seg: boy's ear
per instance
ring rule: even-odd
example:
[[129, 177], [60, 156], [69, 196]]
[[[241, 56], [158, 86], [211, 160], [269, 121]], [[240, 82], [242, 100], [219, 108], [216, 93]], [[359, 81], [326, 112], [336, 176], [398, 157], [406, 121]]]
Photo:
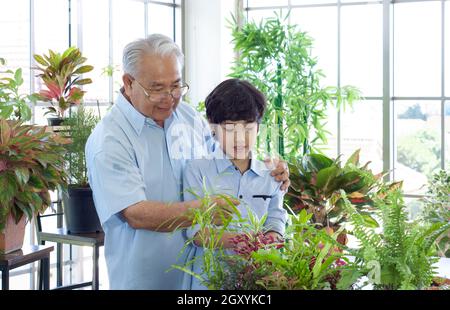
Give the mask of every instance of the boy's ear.
[[217, 124], [212, 124], [214, 123], [209, 122], [209, 126], [211, 131], [212, 136], [215, 138], [216, 138], [217, 132], [216, 134], [217, 128]]

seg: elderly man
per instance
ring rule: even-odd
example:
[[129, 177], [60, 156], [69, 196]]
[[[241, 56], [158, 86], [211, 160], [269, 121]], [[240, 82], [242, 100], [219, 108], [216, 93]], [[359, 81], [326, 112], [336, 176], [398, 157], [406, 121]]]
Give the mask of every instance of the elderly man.
[[[184, 56], [178, 46], [168, 37], [156, 34], [133, 42], [125, 47], [123, 57], [123, 87], [112, 109], [100, 122], [90, 137], [86, 146], [86, 152], [89, 180], [94, 196], [95, 205], [105, 233], [105, 253], [111, 289], [179, 289], [181, 285], [181, 271], [170, 269], [173, 264], [184, 264], [184, 257], [179, 256], [185, 241], [179, 228], [191, 226], [188, 214], [189, 209], [201, 207], [199, 201], [182, 201], [182, 174], [186, 159], [202, 156], [209, 152], [212, 145], [206, 123], [196, 111], [180, 101], [189, 88], [182, 80], [181, 71]], [[288, 174], [285, 163], [280, 163], [272, 173], [278, 181], [284, 181], [283, 188], [289, 186]], [[225, 207], [225, 202], [216, 199], [218, 208]]]

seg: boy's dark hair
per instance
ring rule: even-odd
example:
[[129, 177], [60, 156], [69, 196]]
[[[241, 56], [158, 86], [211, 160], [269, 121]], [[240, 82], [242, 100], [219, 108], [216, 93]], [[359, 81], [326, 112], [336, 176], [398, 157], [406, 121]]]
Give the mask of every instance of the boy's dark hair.
[[207, 97], [205, 101], [206, 113], [209, 123], [218, 124], [227, 121], [238, 121], [257, 122], [259, 123], [263, 116], [266, 106], [266, 101], [264, 95], [250, 83], [246, 81], [237, 79], [228, 79], [219, 84]]

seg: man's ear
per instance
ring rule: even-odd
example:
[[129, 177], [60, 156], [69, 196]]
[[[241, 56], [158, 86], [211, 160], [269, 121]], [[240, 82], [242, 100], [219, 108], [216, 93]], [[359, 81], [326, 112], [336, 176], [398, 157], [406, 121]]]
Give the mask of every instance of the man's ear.
[[129, 96], [130, 96], [132, 88], [132, 84], [133, 80], [130, 74], [126, 73], [122, 76], [123, 86], [124, 84], [125, 93]]

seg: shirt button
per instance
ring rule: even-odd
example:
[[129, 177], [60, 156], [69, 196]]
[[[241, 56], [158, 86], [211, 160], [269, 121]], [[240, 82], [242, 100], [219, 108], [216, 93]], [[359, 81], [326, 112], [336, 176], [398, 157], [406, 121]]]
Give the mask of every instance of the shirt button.
[[242, 199], [244, 197], [241, 195], [239, 195], [239, 199]]

